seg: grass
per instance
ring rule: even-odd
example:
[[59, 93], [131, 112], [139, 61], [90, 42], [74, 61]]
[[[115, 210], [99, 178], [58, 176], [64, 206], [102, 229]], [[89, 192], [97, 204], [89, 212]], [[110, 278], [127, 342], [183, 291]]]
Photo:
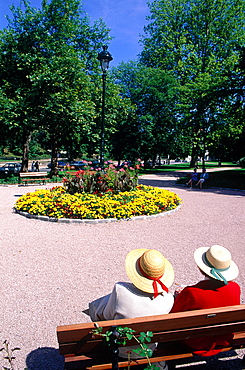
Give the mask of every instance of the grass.
[[0, 176], [0, 184], [18, 184], [19, 180], [19, 176], [12, 174], [10, 175], [5, 175], [7, 176], [1, 175]]
[[[9, 175], [4, 175], [6, 176], [0, 175], [0, 185], [15, 185], [20, 183], [19, 179], [19, 175], [11, 174]], [[61, 182], [61, 178], [57, 177], [50, 178], [52, 179], [47, 178], [46, 182]], [[33, 184], [37, 183], [39, 182], [33, 182]]]
[[[235, 168], [232, 170], [226, 170], [222, 171], [212, 172], [210, 179], [208, 181], [208, 186], [211, 187], [218, 187], [223, 188], [238, 189], [245, 190], [245, 169], [241, 169]], [[181, 178], [176, 182], [179, 184], [186, 184], [187, 180], [190, 178], [186, 176]]]
[[[145, 169], [141, 170], [141, 174], [146, 174], [162, 172], [170, 172], [175, 171], [188, 170], [192, 171], [188, 162], [176, 162], [176, 163], [168, 165], [158, 166], [154, 168], [150, 169]], [[205, 162], [205, 166], [207, 169], [210, 168], [217, 168], [218, 166], [217, 162]], [[224, 162], [221, 167], [230, 167], [237, 168], [237, 165], [231, 162]], [[200, 161], [198, 166], [200, 170], [202, 168], [202, 164]]]
[[[245, 169], [241, 169], [236, 166], [236, 164], [230, 162], [226, 162], [221, 164], [223, 165], [219, 169], [227, 167], [232, 167], [232, 170], [228, 170], [213, 172], [208, 184], [211, 187], [218, 187], [225, 188], [238, 189], [245, 190]], [[177, 162], [177, 163], [169, 165], [162, 166], [151, 169], [141, 170], [140, 174], [152, 174], [160, 172], [166, 172], [186, 170], [192, 171], [189, 166], [189, 163], [183, 162]], [[19, 184], [19, 176], [12, 175], [5, 178], [0, 178], [0, 184]], [[206, 169], [217, 167], [217, 162], [206, 162]], [[183, 177], [176, 182], [180, 184], [185, 184], [187, 181], [187, 177]], [[54, 178], [48, 181], [60, 182], [59, 178]], [[63, 171], [59, 171], [59, 176], [65, 175]], [[199, 169], [201, 173], [201, 164], [199, 164]]]

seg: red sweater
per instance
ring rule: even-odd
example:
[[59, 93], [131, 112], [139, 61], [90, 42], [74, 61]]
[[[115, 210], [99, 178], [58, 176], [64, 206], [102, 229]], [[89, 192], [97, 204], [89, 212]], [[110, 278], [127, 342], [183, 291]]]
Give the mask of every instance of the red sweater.
[[[183, 290], [176, 298], [171, 312], [177, 312], [200, 309], [221, 307], [235, 305], [240, 305], [240, 288], [238, 284], [234, 282], [229, 282], [228, 285], [224, 285], [224, 283], [214, 279], [206, 280], [200, 282], [195, 285], [184, 288]], [[227, 335], [224, 335], [200, 338], [194, 338], [184, 341], [184, 344], [193, 349], [195, 354], [203, 356], [210, 356], [220, 352], [220, 348], [228, 346], [232, 340], [233, 336], [231, 333]]]

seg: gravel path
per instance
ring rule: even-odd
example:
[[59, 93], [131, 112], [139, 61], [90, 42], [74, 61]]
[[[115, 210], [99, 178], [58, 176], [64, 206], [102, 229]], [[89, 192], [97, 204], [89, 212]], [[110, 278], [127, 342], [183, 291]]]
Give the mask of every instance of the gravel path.
[[[17, 355], [19, 368], [23, 370], [26, 360], [29, 370], [61, 370], [62, 366], [57, 352], [56, 325], [71, 324], [88, 321], [89, 317], [82, 311], [88, 308], [88, 302], [110, 292], [115, 282], [128, 280], [124, 268], [125, 255], [133, 248], [154, 248], [160, 250], [173, 264], [175, 271], [175, 284], [193, 284], [201, 278], [193, 259], [193, 252], [197, 247], [220, 244], [228, 248], [240, 268], [240, 274], [237, 281], [241, 285], [243, 304], [245, 297], [244, 277], [245, 265], [244, 256], [245, 192], [223, 189], [191, 190], [174, 184], [177, 174], [165, 174], [159, 175], [145, 175], [139, 181], [143, 184], [164, 187], [175, 192], [183, 199], [183, 205], [180, 210], [164, 217], [133, 221], [123, 221], [91, 225], [87, 224], [61, 224], [26, 218], [13, 212], [12, 207], [20, 195], [44, 186], [0, 186], [0, 233], [1, 247], [0, 251], [1, 271], [1, 305], [0, 314], [1, 332], [0, 341], [8, 339], [12, 346], [18, 346], [22, 349]], [[242, 369], [240, 360], [234, 360], [232, 367], [219, 366], [215, 365], [215, 369]], [[213, 369], [210, 364], [202, 369]], [[42, 361], [38, 361], [41, 355]]]

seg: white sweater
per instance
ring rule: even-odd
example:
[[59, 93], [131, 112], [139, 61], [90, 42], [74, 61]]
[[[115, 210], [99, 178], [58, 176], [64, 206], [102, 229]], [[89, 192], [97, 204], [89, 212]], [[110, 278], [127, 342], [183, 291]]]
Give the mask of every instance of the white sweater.
[[[117, 319], [131, 318], [164, 314], [169, 313], [174, 303], [174, 298], [172, 294], [164, 292], [160, 294], [155, 298], [153, 298], [153, 294], [146, 293], [136, 288], [132, 283], [119, 282], [114, 285], [112, 293], [97, 299], [89, 304], [89, 314], [92, 321], [110, 320]], [[131, 346], [129, 347], [121, 347], [119, 350], [119, 356], [126, 358], [128, 357], [128, 351], [138, 347], [139, 346]], [[147, 346], [153, 350], [156, 348], [157, 343], [152, 343]], [[132, 351], [131, 355], [131, 359], [140, 358], [140, 356], [135, 354]]]
[[139, 317], [163, 314], [169, 313], [174, 303], [173, 294], [164, 292], [160, 294], [155, 298], [153, 298], [153, 294], [146, 293], [138, 289], [131, 283], [120, 282], [115, 284], [112, 293], [98, 299], [90, 303], [89, 304], [89, 314], [92, 321], [108, 320]]

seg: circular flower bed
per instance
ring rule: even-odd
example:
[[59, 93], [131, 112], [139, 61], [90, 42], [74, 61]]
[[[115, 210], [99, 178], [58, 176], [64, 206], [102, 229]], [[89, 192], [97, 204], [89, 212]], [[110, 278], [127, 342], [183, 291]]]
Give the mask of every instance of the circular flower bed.
[[72, 195], [66, 192], [65, 188], [60, 186], [49, 189], [43, 189], [28, 193], [20, 197], [15, 204], [15, 210], [26, 212], [33, 215], [41, 215], [59, 219], [59, 218], [82, 219], [106, 219], [108, 218], [123, 219], [144, 215], [152, 215], [175, 209], [181, 202], [181, 200], [178, 195], [170, 191], [149, 186], [138, 185], [135, 190], [128, 192], [122, 192], [115, 194], [109, 192], [102, 194], [76, 193]]

